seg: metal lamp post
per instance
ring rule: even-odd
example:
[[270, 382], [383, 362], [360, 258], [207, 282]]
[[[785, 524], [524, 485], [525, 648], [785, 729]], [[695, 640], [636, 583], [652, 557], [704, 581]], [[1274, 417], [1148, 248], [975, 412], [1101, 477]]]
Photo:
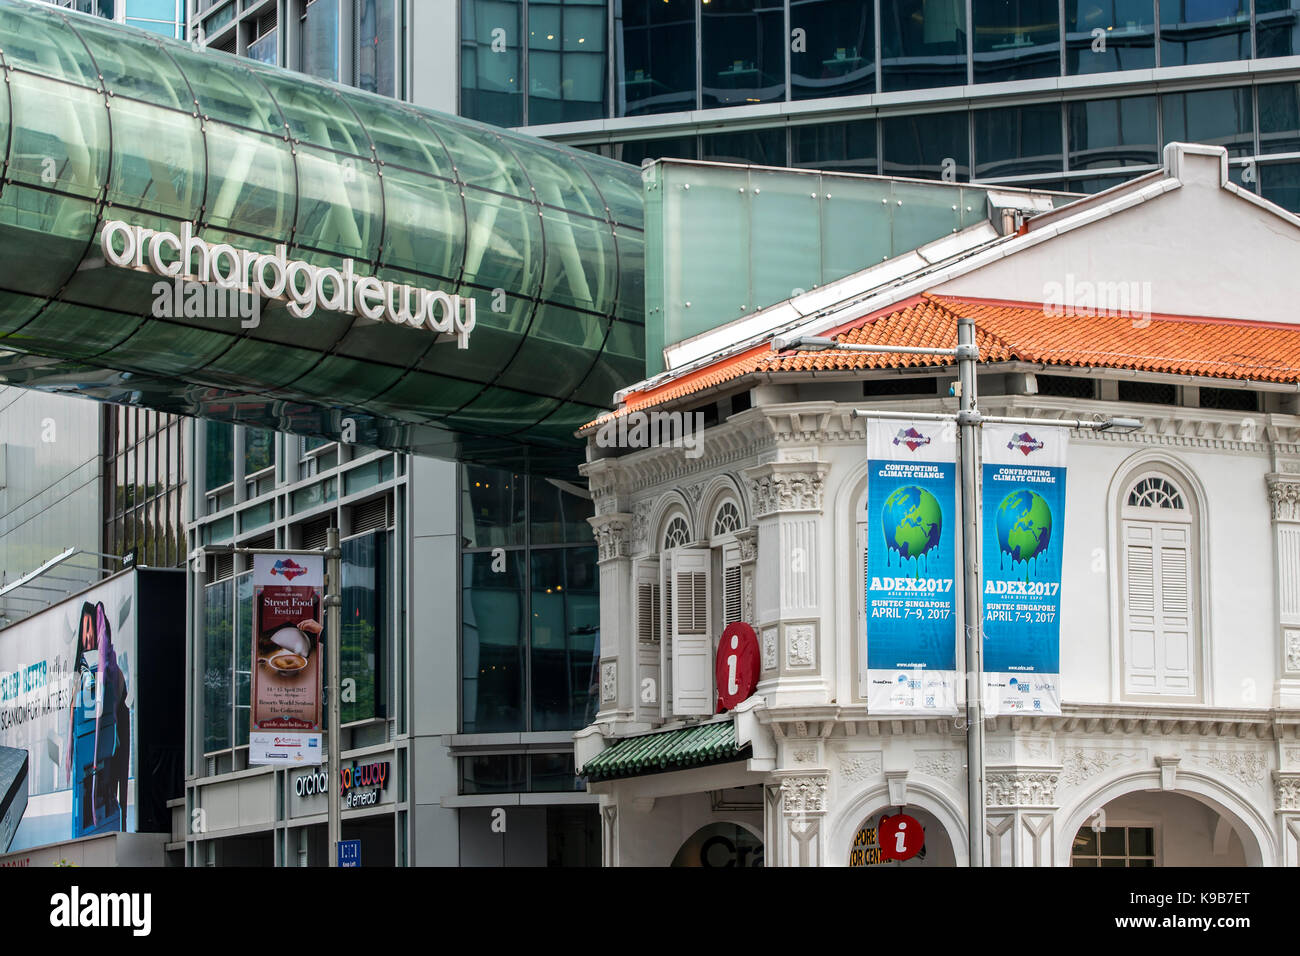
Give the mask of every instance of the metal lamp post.
[[983, 694], [980, 684], [983, 657], [981, 572], [979, 546], [981, 507], [979, 492], [979, 428], [986, 423], [1052, 426], [1098, 430], [1132, 430], [1142, 426], [1140, 419], [1063, 420], [981, 415], [978, 407], [976, 370], [979, 357], [973, 318], [958, 317], [958, 345], [954, 348], [935, 348], [842, 343], [828, 337], [810, 336], [773, 340], [773, 351], [792, 349], [814, 351], [828, 350], [885, 354], [931, 355], [957, 359], [960, 406], [955, 414], [893, 412], [854, 408], [853, 417], [955, 422], [959, 430], [959, 462], [961, 483], [963, 584], [964, 588], [963, 625], [967, 680], [966, 709], [968, 757], [968, 856], [970, 867], [985, 867], [984, 732]]

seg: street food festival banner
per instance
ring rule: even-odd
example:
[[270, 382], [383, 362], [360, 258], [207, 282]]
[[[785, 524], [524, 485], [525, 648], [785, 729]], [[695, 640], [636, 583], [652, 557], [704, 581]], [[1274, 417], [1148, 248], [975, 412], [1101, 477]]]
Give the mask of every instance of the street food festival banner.
[[1025, 712], [1060, 715], [1059, 631], [1068, 430], [1056, 427], [1032, 428], [986, 424], [983, 429], [982, 539], [983, 585], [983, 662], [986, 710], [990, 715]]
[[249, 762], [268, 764], [321, 762], [320, 736], [322, 708], [321, 637], [323, 633], [323, 594], [324, 560], [322, 555], [259, 555], [254, 555], [254, 586], [252, 694]]
[[955, 714], [956, 649], [955, 564], [955, 433], [942, 423], [868, 420], [867, 578], [865, 600], [868, 711], [876, 714]]

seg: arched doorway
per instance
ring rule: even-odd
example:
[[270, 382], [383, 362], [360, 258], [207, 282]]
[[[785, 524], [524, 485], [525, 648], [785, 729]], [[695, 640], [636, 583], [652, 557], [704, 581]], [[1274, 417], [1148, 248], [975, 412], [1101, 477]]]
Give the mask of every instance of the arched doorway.
[[723, 822], [709, 824], [699, 829], [683, 843], [670, 865], [674, 867], [693, 867], [716, 868], [739, 867], [763, 867], [763, 844], [761, 838], [744, 826], [735, 823]]
[[[920, 867], [948, 867], [956, 865], [955, 854], [945, 826], [929, 811], [917, 806], [911, 805], [903, 807], [883, 806], [866, 816], [856, 828], [850, 845], [843, 850], [846, 864], [852, 868], [887, 866]], [[901, 813], [919, 823], [924, 833], [924, 840], [916, 855], [906, 860], [885, 860], [881, 851], [882, 821], [887, 817], [893, 817]]]
[[1248, 866], [1245, 847], [1231, 820], [1214, 808], [1186, 794], [1166, 791], [1136, 791], [1111, 799], [1072, 835], [1070, 865], [1075, 867]]

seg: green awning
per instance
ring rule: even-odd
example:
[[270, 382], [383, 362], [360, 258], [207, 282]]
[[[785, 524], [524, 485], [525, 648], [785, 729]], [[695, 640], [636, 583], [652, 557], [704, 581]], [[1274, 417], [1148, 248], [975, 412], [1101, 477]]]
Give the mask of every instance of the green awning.
[[685, 769], [734, 761], [746, 757], [750, 749], [747, 744], [743, 749], [737, 746], [733, 721], [729, 719], [682, 729], [666, 731], [626, 738], [617, 742], [586, 763], [579, 773], [591, 782]]

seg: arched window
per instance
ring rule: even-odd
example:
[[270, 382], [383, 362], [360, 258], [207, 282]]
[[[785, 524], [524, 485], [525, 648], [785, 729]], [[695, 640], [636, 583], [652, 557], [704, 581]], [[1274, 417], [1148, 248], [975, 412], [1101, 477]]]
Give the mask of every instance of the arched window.
[[684, 546], [690, 541], [690, 533], [684, 518], [679, 515], [673, 517], [665, 529], [663, 539], [662, 550], [665, 551]]
[[717, 537], [736, 532], [741, 526], [741, 518], [739, 510], [735, 502], [730, 499], [723, 501], [715, 513], [712, 528], [712, 536]]
[[1169, 474], [1145, 471], [1131, 480], [1121, 500], [1122, 638], [1123, 691], [1125, 696], [1155, 696], [1194, 699], [1200, 695], [1200, 637], [1196, 609], [1198, 593], [1197, 524], [1191, 498]]

